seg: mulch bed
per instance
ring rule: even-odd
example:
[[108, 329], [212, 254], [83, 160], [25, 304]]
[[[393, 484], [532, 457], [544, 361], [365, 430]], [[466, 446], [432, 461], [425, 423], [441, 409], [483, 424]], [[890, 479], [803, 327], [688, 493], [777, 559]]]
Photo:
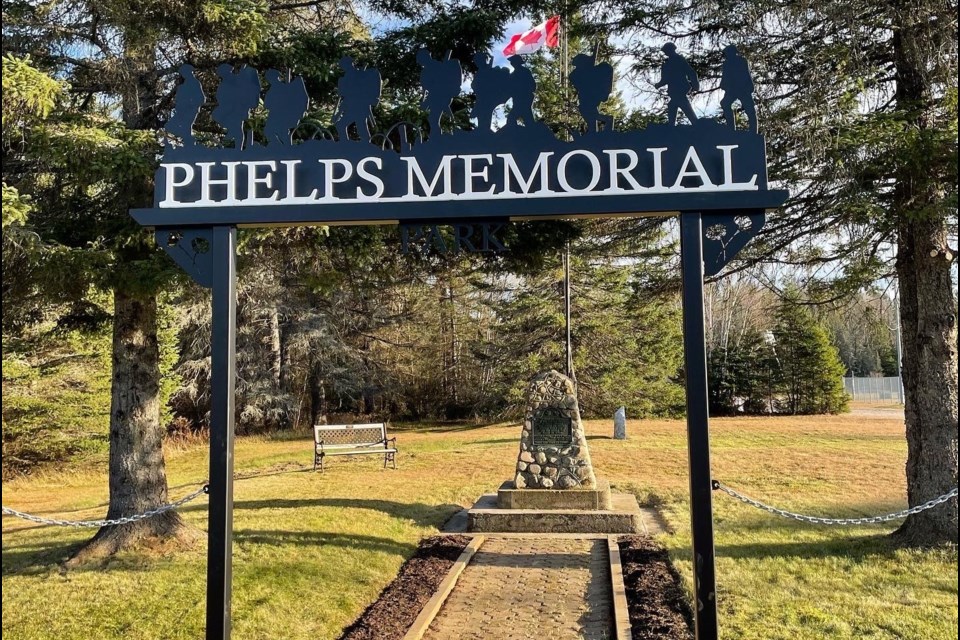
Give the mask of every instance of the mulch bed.
[[687, 593], [664, 548], [647, 536], [631, 535], [618, 538], [633, 640], [693, 640], [692, 613]]
[[413, 556], [402, 565], [397, 576], [381, 593], [377, 600], [367, 608], [359, 618], [343, 632], [339, 640], [401, 640], [424, 606], [433, 595], [455, 561], [472, 539], [466, 536], [433, 536], [422, 540]]

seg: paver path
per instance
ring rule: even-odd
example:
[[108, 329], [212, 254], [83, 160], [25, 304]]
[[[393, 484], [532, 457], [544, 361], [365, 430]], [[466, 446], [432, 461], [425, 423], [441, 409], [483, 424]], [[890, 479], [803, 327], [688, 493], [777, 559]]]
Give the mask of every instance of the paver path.
[[604, 539], [538, 538], [490, 538], [485, 541], [461, 575], [455, 587], [424, 636], [424, 640], [518, 640], [522, 639], [579, 640], [608, 640], [613, 637], [612, 624], [613, 612], [608, 552]]

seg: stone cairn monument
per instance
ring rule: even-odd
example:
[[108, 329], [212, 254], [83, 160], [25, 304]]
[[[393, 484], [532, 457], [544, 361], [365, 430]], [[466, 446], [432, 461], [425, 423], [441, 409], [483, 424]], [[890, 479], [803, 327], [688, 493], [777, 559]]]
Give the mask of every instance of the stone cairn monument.
[[581, 419], [574, 385], [572, 379], [554, 370], [535, 376], [530, 384], [514, 484], [516, 489], [570, 489], [575, 488], [596, 489], [597, 483], [591, 462]]
[[632, 533], [642, 531], [642, 521], [636, 500], [631, 494], [612, 494], [608, 482], [597, 480], [590, 457], [573, 381], [559, 372], [552, 370], [536, 376], [529, 384], [526, 411], [521, 432], [519, 452], [513, 477], [502, 484], [496, 494], [483, 495], [468, 513], [467, 530], [474, 532]]

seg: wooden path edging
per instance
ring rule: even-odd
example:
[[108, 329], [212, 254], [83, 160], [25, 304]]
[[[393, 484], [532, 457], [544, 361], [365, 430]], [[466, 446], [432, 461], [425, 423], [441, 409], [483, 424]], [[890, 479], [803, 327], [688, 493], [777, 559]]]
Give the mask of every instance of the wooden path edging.
[[618, 536], [610, 535], [607, 539], [611, 580], [614, 626], [614, 637], [618, 640], [632, 640], [632, 630], [629, 617], [629, 613], [625, 590], [621, 560], [618, 542]]
[[463, 551], [439, 586], [434, 594], [426, 604], [402, 640], [421, 640], [423, 636], [438, 613], [449, 595], [453, 590], [461, 574], [485, 540], [484, 536], [476, 535]]

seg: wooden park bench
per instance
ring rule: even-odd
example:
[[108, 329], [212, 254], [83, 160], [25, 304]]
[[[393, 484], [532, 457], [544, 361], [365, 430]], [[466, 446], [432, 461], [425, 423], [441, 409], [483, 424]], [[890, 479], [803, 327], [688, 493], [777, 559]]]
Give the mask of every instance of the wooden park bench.
[[390, 462], [396, 470], [396, 438], [387, 438], [386, 423], [370, 423], [350, 425], [314, 425], [315, 445], [314, 472], [319, 467], [322, 473], [324, 469], [324, 460], [325, 456], [375, 454], [384, 456], [384, 469]]

